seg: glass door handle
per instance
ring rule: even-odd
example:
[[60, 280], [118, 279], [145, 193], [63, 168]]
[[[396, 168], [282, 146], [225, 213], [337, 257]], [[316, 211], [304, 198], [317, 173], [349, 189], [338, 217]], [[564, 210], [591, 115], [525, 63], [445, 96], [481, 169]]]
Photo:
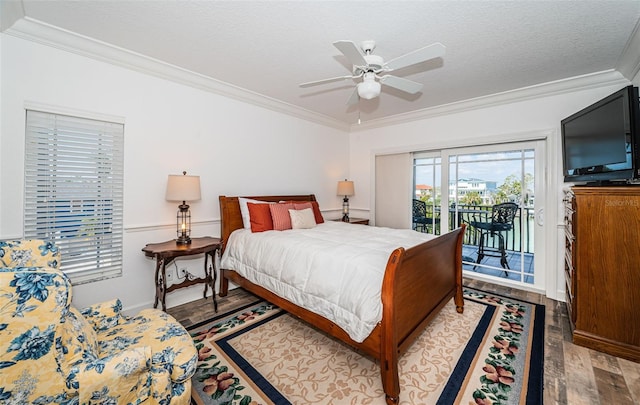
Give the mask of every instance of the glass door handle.
[[536, 224], [540, 226], [543, 226], [544, 224], [544, 208], [541, 208], [537, 210], [536, 215]]

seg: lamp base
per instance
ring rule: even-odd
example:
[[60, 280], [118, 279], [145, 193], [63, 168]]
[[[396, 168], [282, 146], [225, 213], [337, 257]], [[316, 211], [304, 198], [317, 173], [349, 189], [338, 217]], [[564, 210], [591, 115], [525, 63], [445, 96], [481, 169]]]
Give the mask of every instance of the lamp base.
[[342, 221], [345, 222], [349, 222], [349, 200], [347, 196], [344, 196], [343, 201], [343, 214]]
[[176, 239], [176, 243], [179, 245], [187, 245], [192, 243], [191, 238], [185, 235], [182, 235]]

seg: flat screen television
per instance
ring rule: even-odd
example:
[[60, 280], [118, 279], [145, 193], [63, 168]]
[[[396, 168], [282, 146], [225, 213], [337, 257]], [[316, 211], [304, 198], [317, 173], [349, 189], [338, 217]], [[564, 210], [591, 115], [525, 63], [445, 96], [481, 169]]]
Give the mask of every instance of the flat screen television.
[[586, 182], [592, 184], [629, 183], [640, 178], [640, 106], [638, 87], [628, 86], [568, 117], [561, 121], [564, 181], [577, 183]]

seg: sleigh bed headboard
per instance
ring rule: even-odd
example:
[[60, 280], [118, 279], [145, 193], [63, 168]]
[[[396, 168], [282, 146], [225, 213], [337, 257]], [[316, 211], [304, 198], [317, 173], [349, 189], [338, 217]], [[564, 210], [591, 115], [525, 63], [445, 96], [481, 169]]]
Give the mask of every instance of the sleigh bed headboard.
[[[221, 237], [223, 246], [222, 249], [223, 251], [230, 234], [234, 231], [243, 227], [243, 223], [239, 203], [238, 196], [226, 197], [228, 196], [219, 196], [219, 201], [221, 217]], [[316, 201], [315, 194], [308, 194], [306, 195], [292, 195], [270, 196], [239, 196], [241, 197], [255, 200], [271, 202], [290, 201], [298, 201], [302, 202], [309, 201]]]

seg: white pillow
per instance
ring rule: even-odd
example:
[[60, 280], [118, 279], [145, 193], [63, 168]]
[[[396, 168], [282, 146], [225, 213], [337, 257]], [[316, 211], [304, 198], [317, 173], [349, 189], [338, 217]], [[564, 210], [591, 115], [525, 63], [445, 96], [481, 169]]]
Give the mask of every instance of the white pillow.
[[289, 209], [289, 213], [291, 218], [292, 229], [308, 229], [312, 228], [316, 226], [315, 217], [312, 208], [308, 208], [300, 210]]
[[251, 229], [250, 216], [247, 203], [257, 203], [266, 204], [269, 202], [257, 200], [239, 197], [238, 199], [242, 218], [243, 224], [244, 229]]

